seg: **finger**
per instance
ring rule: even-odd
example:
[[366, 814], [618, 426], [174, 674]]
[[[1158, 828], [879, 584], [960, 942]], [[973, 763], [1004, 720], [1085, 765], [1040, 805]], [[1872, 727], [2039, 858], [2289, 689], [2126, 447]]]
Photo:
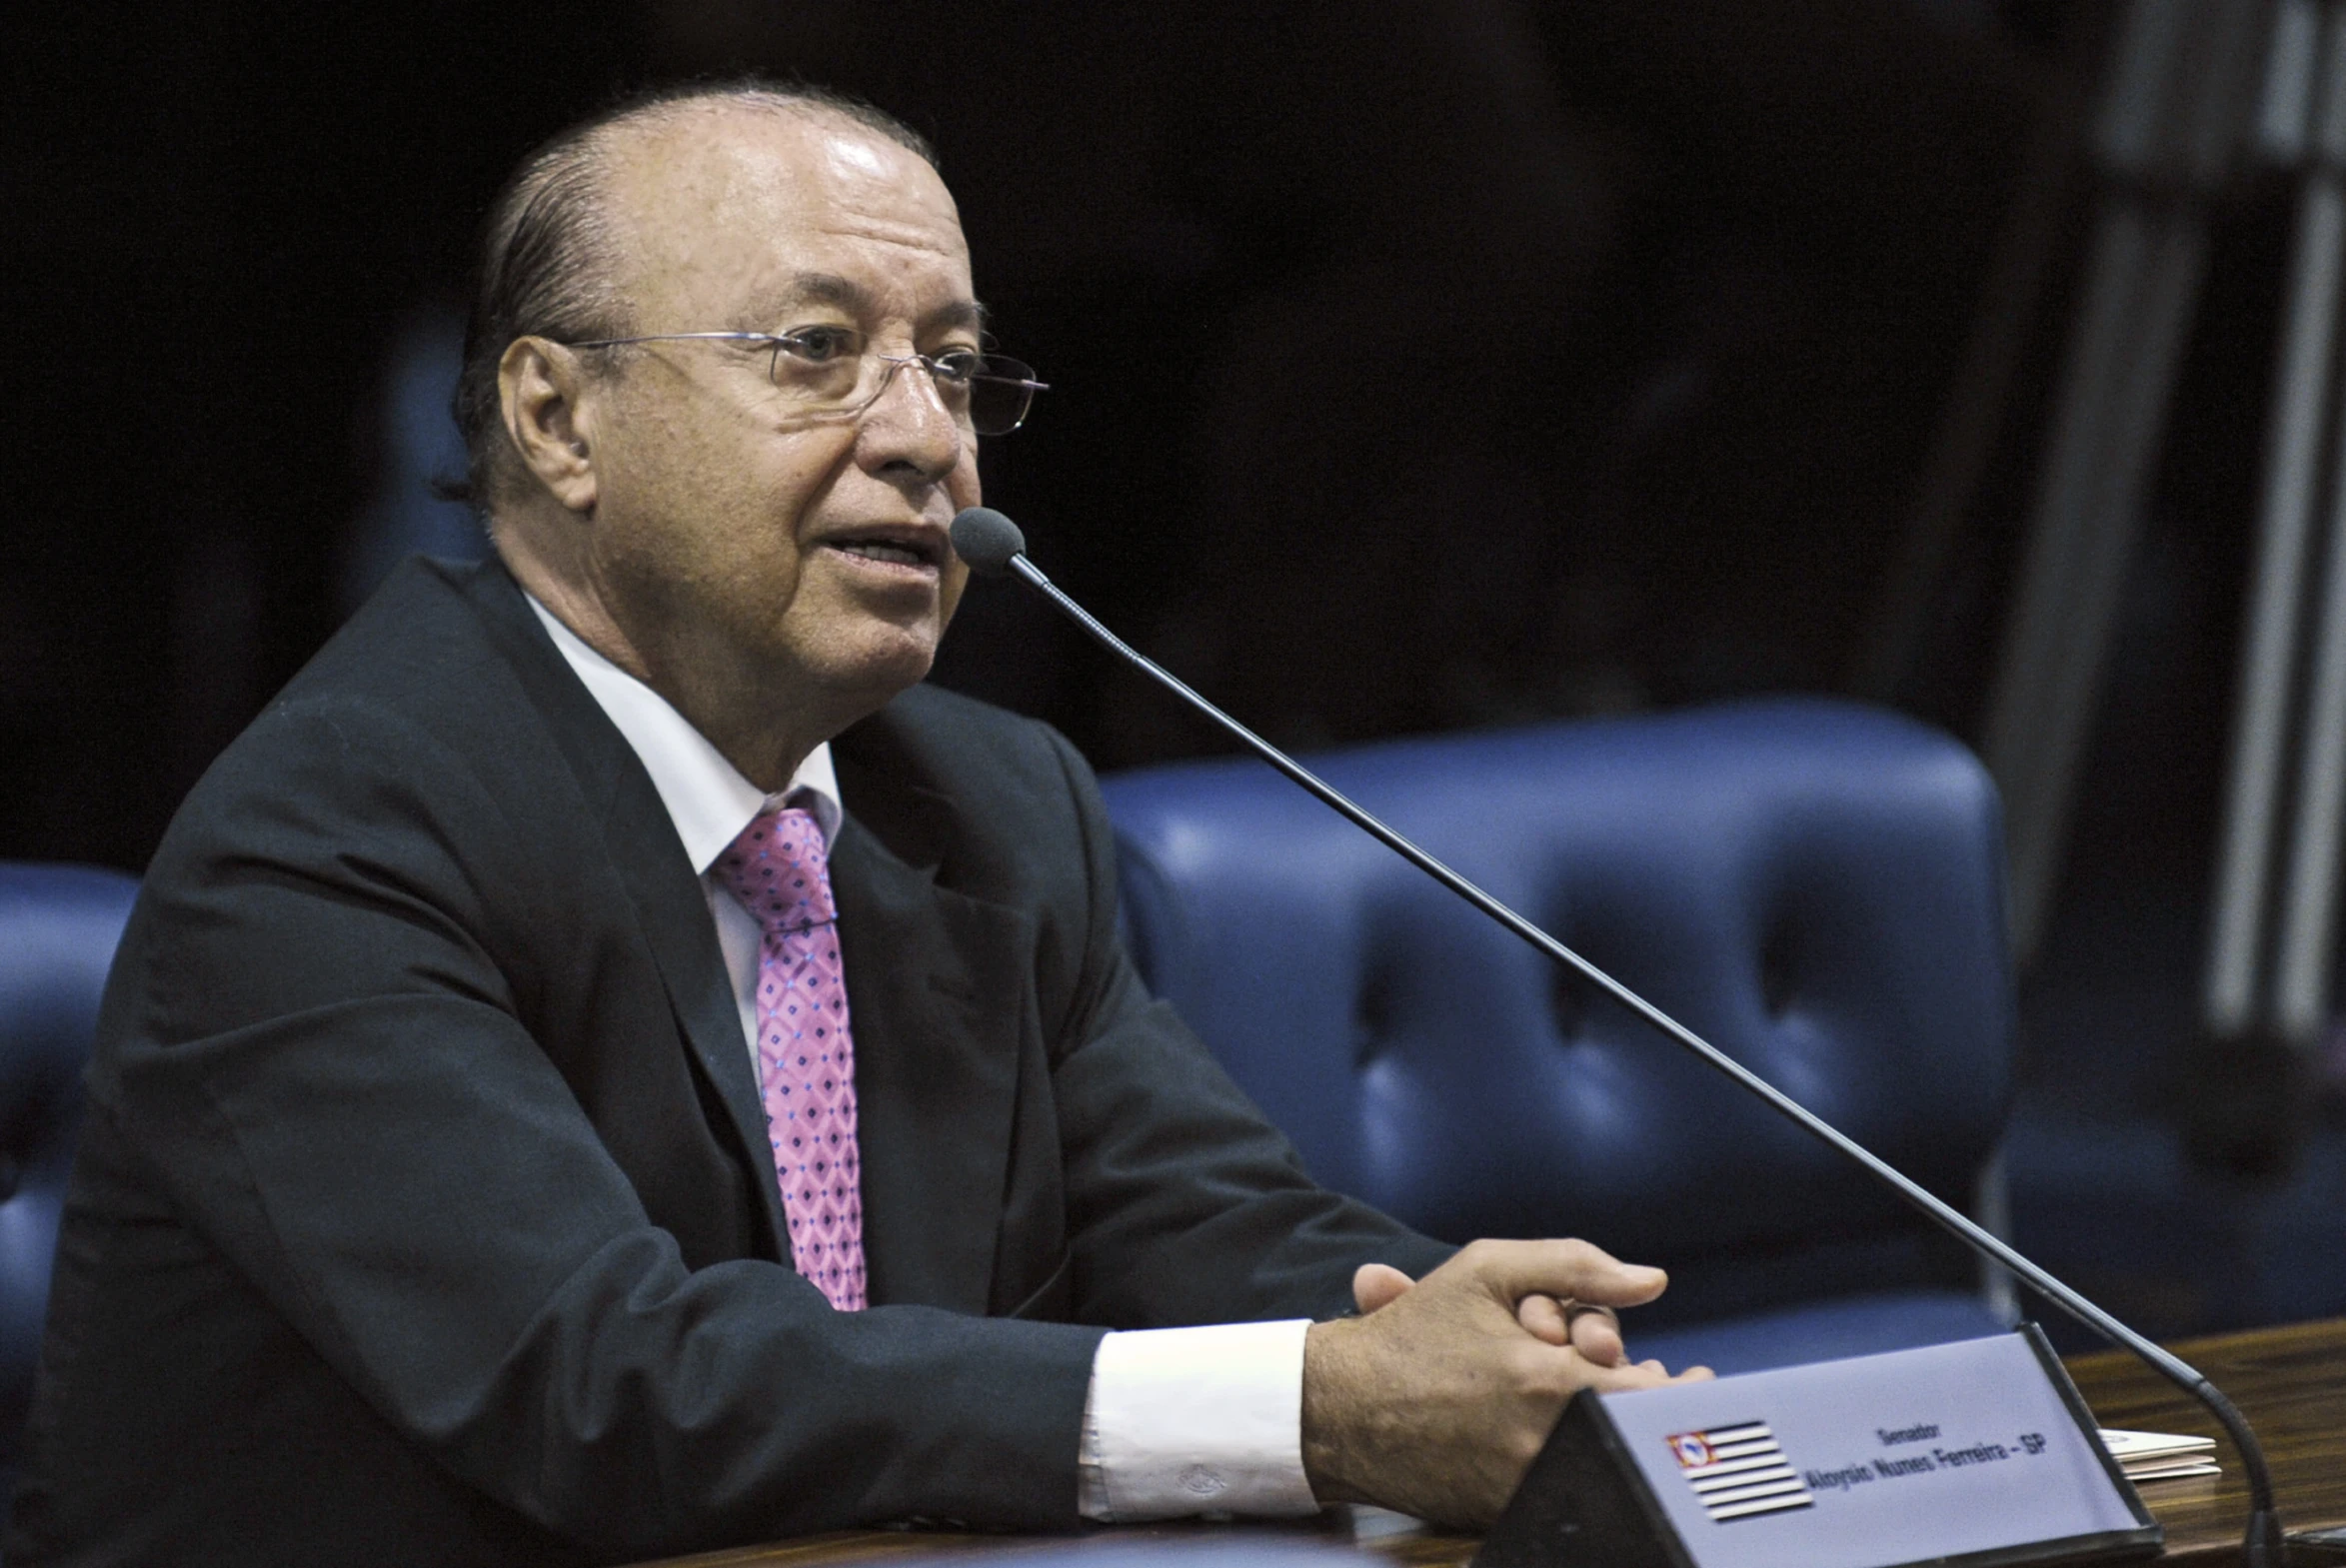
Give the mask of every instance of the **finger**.
[[1588, 1367], [1585, 1376], [1587, 1384], [1602, 1391], [1615, 1391], [1662, 1386], [1677, 1381], [1698, 1380], [1689, 1378], [1673, 1378], [1658, 1360], [1649, 1360], [1641, 1363]]
[[1353, 1277], [1353, 1294], [1358, 1311], [1363, 1315], [1373, 1313], [1409, 1290], [1413, 1283], [1410, 1277], [1399, 1269], [1378, 1262], [1360, 1265]]
[[1443, 1268], [1467, 1271], [1510, 1305], [1534, 1293], [1610, 1306], [1638, 1305], [1657, 1297], [1666, 1286], [1667, 1276], [1661, 1269], [1621, 1262], [1590, 1243], [1575, 1239], [1552, 1240], [1478, 1240], [1465, 1248]]
[[1609, 1311], [1588, 1307], [1579, 1307], [1565, 1313], [1570, 1345], [1586, 1359], [1597, 1365], [1609, 1367], [1627, 1364], [1627, 1354], [1618, 1322]]
[[1530, 1334], [1548, 1344], [1560, 1347], [1574, 1343], [1565, 1307], [1556, 1298], [1542, 1293], [1525, 1296], [1517, 1305], [1516, 1312], [1518, 1323]]

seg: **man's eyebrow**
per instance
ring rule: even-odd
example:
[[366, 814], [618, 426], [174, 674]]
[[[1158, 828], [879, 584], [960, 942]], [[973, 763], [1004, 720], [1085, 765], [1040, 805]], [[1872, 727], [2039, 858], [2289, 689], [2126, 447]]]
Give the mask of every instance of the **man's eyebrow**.
[[869, 314], [875, 305], [871, 294], [855, 281], [833, 274], [809, 272], [796, 275], [782, 297], [782, 304], [812, 303], [833, 305], [854, 314]]
[[[781, 308], [810, 303], [832, 305], [851, 314], [869, 316], [877, 311], [872, 293], [853, 280], [834, 274], [809, 272], [796, 275], [777, 303]], [[930, 311], [916, 324], [925, 331], [961, 327], [982, 331], [988, 318], [985, 306], [974, 300], [955, 300]]]
[[963, 327], [982, 332], [987, 325], [988, 313], [983, 303], [973, 300], [960, 300], [941, 307], [929, 313], [920, 324], [925, 329], [934, 330]]

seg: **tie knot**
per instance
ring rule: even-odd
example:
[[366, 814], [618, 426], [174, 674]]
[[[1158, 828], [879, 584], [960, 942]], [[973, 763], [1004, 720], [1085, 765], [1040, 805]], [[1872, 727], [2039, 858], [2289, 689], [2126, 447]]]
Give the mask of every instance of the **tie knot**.
[[769, 935], [799, 931], [837, 918], [828, 874], [827, 851], [819, 826], [810, 811], [793, 807], [761, 812], [720, 855], [712, 868]]

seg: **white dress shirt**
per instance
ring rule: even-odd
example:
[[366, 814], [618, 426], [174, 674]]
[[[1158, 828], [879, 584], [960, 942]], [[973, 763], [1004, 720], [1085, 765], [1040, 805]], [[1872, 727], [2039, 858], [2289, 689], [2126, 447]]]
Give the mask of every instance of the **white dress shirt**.
[[[1080, 1505], [1085, 1517], [1106, 1522], [1129, 1522], [1212, 1512], [1261, 1516], [1308, 1514], [1317, 1511], [1300, 1456], [1300, 1403], [1305, 1320], [1109, 1333], [1096, 1353], [1079, 1454]], [[530, 603], [564, 658], [643, 763], [701, 879], [733, 990], [755, 1076], [761, 926], [708, 869], [757, 814], [790, 804], [809, 810], [829, 843], [843, 816], [829, 746], [817, 746], [784, 790], [770, 795], [752, 783], [662, 697], [594, 651], [532, 597]]]

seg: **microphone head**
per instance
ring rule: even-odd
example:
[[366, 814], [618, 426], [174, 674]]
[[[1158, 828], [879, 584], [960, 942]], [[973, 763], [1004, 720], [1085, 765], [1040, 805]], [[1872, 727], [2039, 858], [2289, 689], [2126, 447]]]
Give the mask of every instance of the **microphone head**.
[[1022, 531], [1007, 516], [990, 508], [979, 507], [962, 510], [949, 526], [953, 549], [975, 572], [986, 575], [998, 575], [1007, 571], [1013, 558], [1026, 553]]

